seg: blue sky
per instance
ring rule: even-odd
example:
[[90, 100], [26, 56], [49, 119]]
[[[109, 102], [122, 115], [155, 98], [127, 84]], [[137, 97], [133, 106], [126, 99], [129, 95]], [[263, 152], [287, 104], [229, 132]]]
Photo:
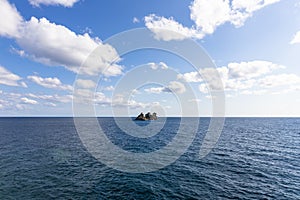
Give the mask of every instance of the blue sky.
[[[110, 62], [112, 57], [118, 58], [104, 75], [102, 81], [98, 82], [86, 79], [77, 82], [82, 88], [81, 92], [93, 92], [96, 114], [100, 116], [113, 116], [111, 104], [116, 105], [116, 109], [126, 109], [131, 116], [140, 112], [157, 111], [164, 115], [173, 116], [181, 115], [181, 108], [175, 95], [187, 95], [187, 88], [192, 87], [196, 97], [185, 101], [197, 103], [200, 116], [210, 116], [212, 111], [211, 99], [214, 98], [207, 89], [207, 76], [213, 80], [210, 70], [203, 69], [200, 76], [189, 63], [170, 53], [156, 50], [143, 50], [121, 55], [105, 41], [116, 34], [135, 28], [147, 28], [152, 32], [155, 39], [161, 41], [173, 41], [192, 39], [204, 48], [214, 62], [222, 80], [226, 98], [226, 116], [300, 116], [300, 88], [300, 0], [294, 0], [205, 0], [183, 1], [129, 1], [47, 0], [0, 0], [0, 116], [71, 116], [73, 112], [72, 105], [74, 84], [81, 65], [92, 51], [99, 46], [109, 52], [101, 57], [104, 64]], [[139, 66], [149, 69], [149, 74], [158, 72], [172, 74], [173, 71], [179, 74], [164, 84], [143, 84], [130, 89], [131, 95], [129, 99], [124, 98], [124, 94], [118, 93], [116, 89], [123, 78], [134, 71]], [[92, 65], [82, 72], [89, 75], [102, 68]], [[165, 30], [180, 32], [180, 35], [169, 34]], [[137, 80], [140, 75], [136, 74]]]

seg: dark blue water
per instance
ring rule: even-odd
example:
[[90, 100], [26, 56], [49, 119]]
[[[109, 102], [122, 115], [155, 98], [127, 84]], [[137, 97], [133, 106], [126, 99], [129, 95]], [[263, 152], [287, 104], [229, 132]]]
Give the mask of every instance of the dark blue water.
[[[225, 124], [223, 132], [215, 149], [205, 159], [198, 159], [199, 149], [210, 119], [204, 118], [200, 120], [200, 126], [196, 138], [186, 153], [181, 156], [176, 162], [158, 171], [140, 174], [121, 172], [107, 167], [95, 159], [86, 151], [77, 134], [72, 118], [0, 118], [0, 199], [105, 199], [109, 198], [120, 199], [228, 199], [236, 198], [245, 199], [300, 199], [300, 118], [227, 118]], [[137, 152], [149, 152], [157, 150], [167, 144], [174, 136], [180, 122], [180, 118], [168, 118], [165, 128], [156, 136], [146, 139], [137, 139], [123, 133], [115, 126], [113, 118], [99, 118], [100, 124], [107, 128], [107, 135], [115, 144], [128, 151]]]

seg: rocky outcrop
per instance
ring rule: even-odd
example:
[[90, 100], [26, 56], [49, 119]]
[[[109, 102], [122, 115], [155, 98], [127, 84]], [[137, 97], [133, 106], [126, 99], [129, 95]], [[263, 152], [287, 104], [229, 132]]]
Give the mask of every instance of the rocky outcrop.
[[145, 117], [143, 113], [141, 113], [134, 119], [137, 120], [145, 121]]
[[152, 114], [149, 112], [148, 113], [144, 115], [143, 112], [139, 114], [135, 119], [136, 120], [144, 121], [149, 120], [157, 120], [157, 116], [155, 112]]

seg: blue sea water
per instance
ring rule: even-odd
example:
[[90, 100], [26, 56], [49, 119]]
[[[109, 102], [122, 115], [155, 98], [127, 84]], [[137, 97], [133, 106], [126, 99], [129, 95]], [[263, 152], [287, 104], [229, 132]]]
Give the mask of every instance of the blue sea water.
[[[216, 146], [209, 155], [202, 159], [198, 157], [200, 146], [209, 124], [210, 118], [201, 118], [199, 128], [195, 140], [186, 152], [177, 160], [173, 163], [160, 170], [146, 173], [128, 173], [115, 170], [106, 166], [93, 157], [84, 147], [76, 131], [73, 118], [0, 118], [0, 199], [105, 199], [109, 198], [118, 199], [266, 199], [300, 199], [300, 118], [226, 118], [225, 125], [221, 136]], [[99, 122], [105, 130], [108, 138], [116, 145], [128, 151], [145, 153], [157, 150], [167, 144], [175, 135], [181, 118], [167, 118], [165, 126], [158, 135], [147, 139], [138, 139], [122, 133], [115, 123], [113, 118], [98, 118]]]

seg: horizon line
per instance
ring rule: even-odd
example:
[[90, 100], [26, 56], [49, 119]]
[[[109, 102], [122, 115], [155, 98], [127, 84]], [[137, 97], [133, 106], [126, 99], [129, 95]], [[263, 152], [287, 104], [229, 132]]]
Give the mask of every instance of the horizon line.
[[[177, 116], [174, 115], [170, 116], [162, 116], [158, 118], [218, 118], [222, 117], [227, 118], [300, 118], [300, 114], [299, 116], [293, 115], [239, 115], [219, 116], [212, 116], [208, 115], [198, 116]], [[105, 116], [81, 116], [61, 115], [23, 115], [25, 116], [19, 115], [21, 116], [15, 115], [10, 115], [4, 116], [6, 115], [1, 116], [0, 114], [0, 118], [94, 118], [92, 117], [101, 118], [116, 118], [114, 117], [123, 118], [127, 118], [125, 117], [133, 118], [137, 116], [113, 116], [109, 115]]]

